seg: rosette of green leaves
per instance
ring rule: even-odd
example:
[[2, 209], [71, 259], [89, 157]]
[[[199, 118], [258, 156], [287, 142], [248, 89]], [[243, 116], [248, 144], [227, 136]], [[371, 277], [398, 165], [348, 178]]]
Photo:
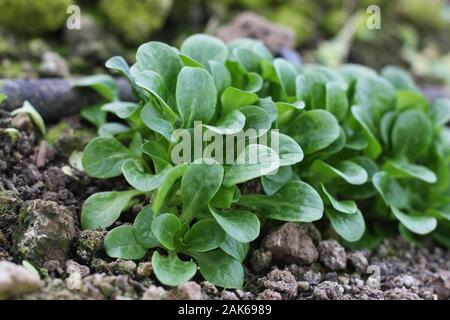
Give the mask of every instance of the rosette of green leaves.
[[[287, 221], [313, 221], [322, 217], [323, 205], [319, 195], [312, 187], [301, 181], [292, 182], [287, 188], [279, 190], [259, 204], [254, 195], [241, 196], [238, 185], [262, 176], [277, 176], [276, 172], [291, 171], [289, 167], [303, 160], [303, 152], [297, 142], [285, 134], [267, 135], [276, 124], [278, 110], [270, 95], [271, 90], [284, 94], [279, 84], [273, 85], [264, 80], [273, 70], [264, 71], [264, 66], [274, 63], [271, 54], [260, 42], [248, 40], [237, 41], [227, 46], [220, 40], [206, 35], [195, 35], [186, 39], [179, 50], [159, 42], [149, 42], [138, 48], [135, 64], [130, 67], [122, 57], [114, 57], [105, 64], [128, 79], [137, 102], [118, 101], [114, 85], [105, 91], [108, 86], [91, 80], [87, 84], [100, 91], [110, 102], [100, 107], [100, 111], [109, 113], [99, 128], [100, 136], [91, 141], [84, 150], [82, 162], [85, 172], [92, 177], [105, 179], [123, 176], [130, 186], [129, 190], [96, 193], [87, 199], [82, 208], [81, 222], [84, 229], [109, 229], [131, 205], [141, 203], [144, 207], [131, 225], [121, 225], [110, 230], [105, 240], [105, 248], [108, 256], [126, 259], [141, 259], [151, 250], [153, 267], [157, 278], [164, 284], [177, 285], [192, 278], [198, 269], [205, 279], [221, 287], [234, 288], [242, 287], [244, 279], [242, 264], [247, 252], [249, 243], [258, 237], [261, 217]], [[215, 158], [221, 150], [212, 146], [217, 139], [226, 139], [249, 129], [258, 130], [256, 134], [280, 140], [280, 147], [277, 153], [267, 142], [251, 141], [233, 155], [232, 162], [223, 164]], [[177, 134], [178, 129], [210, 134], [214, 141], [204, 142], [203, 153], [184, 163], [175, 163], [172, 155], [182, 137]]]
[[[318, 66], [305, 66], [295, 79], [297, 104], [303, 103], [305, 107], [290, 115], [288, 120], [278, 117], [280, 130], [295, 139], [305, 152], [306, 159], [295, 167], [290, 179], [300, 178], [315, 187], [320, 193], [325, 204], [325, 211], [335, 231], [347, 242], [356, 242], [352, 246], [371, 246], [385, 235], [392, 234], [390, 221], [398, 221], [399, 232], [409, 240], [419, 240], [419, 236], [431, 233], [443, 243], [448, 243], [448, 179], [449, 161], [447, 152], [449, 147], [448, 130], [445, 126], [450, 116], [450, 100], [439, 99], [430, 104], [418, 90], [410, 76], [398, 68], [388, 67], [379, 75], [373, 70], [358, 65], [344, 65], [338, 71]], [[288, 174], [281, 174], [277, 177], [262, 177], [263, 186], [267, 194], [289, 182]], [[372, 222], [367, 228], [362, 212]]]

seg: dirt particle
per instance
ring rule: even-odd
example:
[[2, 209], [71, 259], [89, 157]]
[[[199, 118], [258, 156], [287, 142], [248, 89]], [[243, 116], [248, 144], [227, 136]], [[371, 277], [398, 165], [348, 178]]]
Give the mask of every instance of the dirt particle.
[[308, 292], [310, 290], [310, 286], [309, 282], [305, 281], [299, 281], [298, 284], [298, 291], [303, 292]]
[[106, 232], [102, 231], [84, 230], [80, 232], [79, 237], [77, 251], [77, 255], [85, 262], [90, 262], [93, 257], [103, 250], [103, 241], [106, 235]]
[[227, 300], [232, 301], [239, 300], [238, 296], [233, 292], [226, 290], [225, 289], [222, 293], [222, 298], [223, 300]]
[[43, 285], [43, 283], [36, 274], [31, 272], [22, 266], [17, 265], [13, 263], [5, 261], [0, 261], [0, 299], [5, 299], [10, 298], [17, 297], [23, 294], [29, 293], [40, 289]]
[[200, 285], [193, 281], [189, 281], [178, 286], [177, 291], [177, 298], [181, 300], [201, 300], [202, 298], [202, 294]]
[[292, 263], [296, 263], [302, 265], [314, 263], [318, 258], [318, 252], [311, 238], [308, 234], [306, 230], [299, 225], [294, 223], [286, 223], [271, 233], [263, 240], [263, 246], [272, 253], [272, 256], [276, 259], [287, 264]]
[[258, 273], [267, 269], [270, 265], [272, 259], [272, 255], [271, 251], [259, 249], [258, 249], [253, 252], [251, 257], [250, 262], [251, 265], [253, 270]]
[[363, 273], [363, 274], [367, 272], [368, 262], [368, 261], [365, 255], [360, 251], [353, 251], [355, 252], [350, 252], [347, 256], [347, 257], [351, 264], [357, 272]]
[[151, 285], [143, 294], [141, 298], [141, 300], [163, 300], [167, 297], [168, 293], [164, 288], [153, 285]]
[[320, 300], [335, 300], [341, 298], [344, 292], [344, 289], [339, 283], [335, 282], [328, 281], [324, 281], [315, 287], [313, 291], [313, 295], [315, 299]]
[[42, 266], [45, 261], [52, 260], [63, 262], [67, 260], [69, 251], [72, 243], [76, 236], [76, 223], [73, 213], [65, 207], [51, 201], [33, 200], [24, 202], [20, 210], [20, 217], [19, 226], [13, 238], [14, 246], [16, 254], [20, 259], [24, 259], [36, 266]]
[[293, 298], [297, 295], [298, 285], [296, 278], [288, 270], [284, 270], [274, 269], [265, 277], [259, 280], [259, 285], [261, 288], [268, 289], [278, 292], [283, 295], [287, 298]]
[[259, 300], [282, 300], [282, 297], [280, 293], [272, 290], [270, 289], [265, 289], [263, 292], [259, 293], [256, 299]]
[[438, 298], [441, 299], [448, 299], [450, 296], [450, 271], [446, 270], [442, 270], [433, 275], [428, 284], [432, 287], [435, 294], [437, 294]]
[[139, 263], [137, 268], [136, 271], [136, 276], [137, 278], [142, 280], [143, 279], [149, 278], [152, 275], [153, 269], [151, 262], [143, 262]]
[[333, 240], [327, 240], [320, 242], [318, 248], [320, 257], [320, 261], [328, 268], [332, 270], [342, 270], [346, 268], [346, 262], [347, 258], [345, 250], [337, 241]]
[[203, 292], [207, 295], [215, 296], [218, 294], [218, 290], [215, 285], [207, 281], [204, 281], [199, 284], [203, 287], [202, 288]]
[[115, 261], [114, 261], [109, 264], [110, 268], [114, 274], [121, 274], [133, 276], [135, 273], [137, 266], [135, 262], [130, 260], [117, 260]]

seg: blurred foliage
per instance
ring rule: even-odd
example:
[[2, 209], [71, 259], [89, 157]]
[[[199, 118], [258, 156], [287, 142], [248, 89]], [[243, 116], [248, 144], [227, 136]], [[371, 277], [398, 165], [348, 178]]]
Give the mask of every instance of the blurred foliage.
[[[306, 62], [318, 62], [332, 66], [348, 61], [365, 64], [378, 69], [389, 64], [393, 64], [408, 68], [417, 76], [450, 82], [450, 0], [244, 0], [139, 0], [49, 0], [41, 1], [19, 0], [0, 0], [0, 76], [2, 54], [5, 50], [5, 41], [2, 42], [1, 27], [14, 31], [19, 35], [28, 34], [41, 35], [46, 41], [61, 46], [55, 50], [65, 54], [66, 46], [79, 55], [77, 66], [81, 64], [79, 60], [88, 58], [93, 63], [101, 60], [105, 54], [102, 48], [109, 47], [98, 42], [114, 40], [124, 48], [130, 47], [134, 44], [156, 39], [177, 44], [190, 34], [204, 31], [213, 33], [217, 26], [228, 22], [239, 12], [250, 10], [260, 14], [275, 22], [293, 29], [296, 35], [296, 44]], [[83, 16], [90, 15], [104, 32], [94, 45], [89, 45], [91, 50], [72, 50], [72, 44], [61, 42], [61, 33], [50, 33], [63, 28], [66, 7], [73, 2], [81, 6]], [[369, 30], [365, 22], [370, 15], [366, 9], [371, 5], [378, 5], [381, 10], [381, 30]], [[126, 48], [118, 52], [126, 56]], [[95, 52], [101, 52], [100, 57], [95, 57]], [[86, 70], [92, 67], [87, 63]], [[17, 47], [15, 43], [9, 47]], [[82, 55], [87, 51], [90, 55]], [[82, 67], [76, 69], [82, 71]]]
[[72, 0], [47, 0], [43, 1], [17, 0], [0, 0], [0, 25], [1, 25], [8, 29], [21, 34], [39, 34], [45, 32], [49, 32], [58, 30], [63, 26], [66, 19], [66, 9], [72, 4]]
[[99, 6], [100, 13], [105, 17], [111, 29], [116, 30], [123, 40], [129, 43], [134, 44], [141, 43], [148, 40], [151, 34], [162, 27], [169, 12], [172, 6], [172, 0], [142, 0], [138, 1], [120, 0], [101, 0]]

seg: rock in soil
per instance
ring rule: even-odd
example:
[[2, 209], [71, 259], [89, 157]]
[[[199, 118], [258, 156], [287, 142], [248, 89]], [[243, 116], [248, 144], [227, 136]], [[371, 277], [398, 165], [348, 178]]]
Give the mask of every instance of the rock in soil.
[[360, 251], [353, 251], [355, 252], [350, 252], [347, 256], [347, 257], [349, 261], [356, 271], [362, 273], [366, 273], [367, 271], [368, 265], [368, 261], [365, 255]]
[[69, 251], [73, 240], [75, 239], [77, 230], [76, 225], [76, 221], [73, 213], [65, 207], [51, 201], [35, 200], [25, 201], [21, 207], [19, 217], [19, 226], [13, 238], [14, 250], [19, 259], [24, 259], [36, 266], [42, 266], [47, 260], [56, 260], [64, 263], [68, 258]]
[[5, 261], [0, 261], [0, 300], [3, 299], [19, 297], [20, 295], [33, 292], [40, 289], [43, 285], [43, 283], [37, 274], [33, 273], [22, 266], [17, 265], [13, 263]]
[[271, 251], [259, 249], [256, 249], [252, 254], [250, 261], [252, 268], [257, 273], [265, 270], [269, 268], [272, 259], [272, 255]]
[[259, 280], [259, 287], [267, 289], [277, 292], [283, 296], [287, 298], [293, 298], [297, 295], [298, 285], [296, 278], [287, 270], [283, 270], [275, 269], [269, 273], [266, 277]]
[[77, 252], [78, 257], [82, 259], [84, 262], [89, 263], [93, 257], [99, 254], [103, 249], [103, 242], [106, 235], [105, 231], [84, 230], [79, 233]]
[[266, 236], [263, 242], [263, 246], [272, 253], [273, 258], [287, 264], [294, 263], [302, 265], [306, 265], [315, 262], [318, 258], [318, 252], [314, 244], [312, 239], [309, 235], [306, 228], [298, 224], [292, 223], [286, 223]]
[[330, 281], [324, 281], [314, 288], [313, 292], [313, 296], [318, 300], [336, 300], [341, 298], [344, 292], [343, 288], [339, 283]]
[[320, 261], [327, 267], [332, 270], [343, 270], [346, 268], [347, 260], [347, 256], [345, 250], [337, 241], [333, 240], [327, 240], [320, 242], [318, 248], [320, 257]]
[[201, 300], [202, 298], [202, 294], [200, 285], [193, 281], [190, 281], [185, 283], [178, 286], [177, 291], [177, 299], [184, 300]]

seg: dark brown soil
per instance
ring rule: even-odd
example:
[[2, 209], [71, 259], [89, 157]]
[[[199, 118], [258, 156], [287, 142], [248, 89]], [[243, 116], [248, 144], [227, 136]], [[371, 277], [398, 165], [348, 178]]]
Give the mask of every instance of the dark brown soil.
[[[0, 129], [14, 127], [19, 130], [18, 140], [14, 144], [8, 135], [0, 134], [0, 271], [10, 275], [7, 283], [0, 281], [0, 297], [26, 299], [224, 299], [228, 300], [273, 299], [450, 299], [450, 252], [431, 242], [426, 242], [420, 247], [416, 247], [400, 239], [387, 239], [375, 250], [354, 251], [346, 249], [334, 240], [322, 240], [320, 233], [314, 226], [287, 224], [267, 228], [263, 230], [262, 240], [252, 248], [245, 263], [246, 271], [246, 282], [243, 290], [223, 290], [201, 280], [199, 276], [192, 281], [173, 289], [160, 285], [154, 276], [148, 256], [137, 262], [116, 260], [107, 258], [102, 248], [104, 232], [80, 230], [78, 221], [82, 203], [91, 194], [99, 191], [127, 188], [121, 179], [103, 181], [92, 179], [76, 169], [67, 170], [69, 154], [75, 149], [81, 149], [86, 140], [76, 133], [87, 129], [77, 116], [66, 120], [71, 128], [50, 144], [43, 140], [27, 116], [17, 116], [13, 119], [3, 112], [0, 116]], [[20, 266], [23, 260], [29, 261], [41, 274], [41, 282]], [[140, 208], [134, 207], [124, 217], [124, 222], [137, 213]]]

